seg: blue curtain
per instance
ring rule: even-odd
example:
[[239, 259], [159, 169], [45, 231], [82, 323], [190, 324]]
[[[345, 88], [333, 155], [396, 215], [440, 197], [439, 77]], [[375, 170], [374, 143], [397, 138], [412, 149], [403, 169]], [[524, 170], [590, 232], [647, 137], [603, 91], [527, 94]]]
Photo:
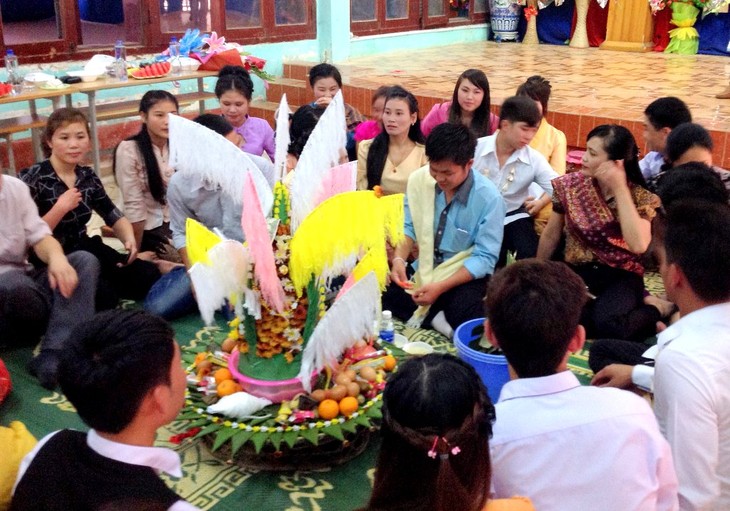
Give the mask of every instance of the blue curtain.
[[537, 18], [537, 31], [539, 40], [544, 43], [560, 45], [564, 45], [570, 38], [573, 13], [575, 9], [575, 0], [566, 0], [561, 6], [556, 7], [554, 3], [543, 9], [540, 9]]
[[50, 18], [55, 15], [54, 0], [3, 0], [1, 7], [2, 18], [4, 22], [35, 21]]
[[730, 55], [730, 52], [727, 51], [730, 40], [730, 13], [724, 13], [722, 14], [713, 14], [699, 20], [695, 26], [700, 35], [698, 52], [703, 54], [722, 55]]
[[117, 24], [123, 23], [124, 21], [122, 0], [79, 0], [79, 7], [81, 20], [86, 21], [102, 23]]

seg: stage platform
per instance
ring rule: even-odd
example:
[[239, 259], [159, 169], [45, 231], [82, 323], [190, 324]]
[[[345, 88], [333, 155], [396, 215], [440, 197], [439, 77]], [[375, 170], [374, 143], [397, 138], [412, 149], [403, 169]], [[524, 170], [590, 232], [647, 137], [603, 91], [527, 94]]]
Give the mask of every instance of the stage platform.
[[[586, 135], [594, 126], [605, 123], [616, 123], [629, 127], [636, 137], [641, 151], [645, 150], [643, 138], [643, 109], [654, 99], [664, 96], [677, 96], [688, 104], [696, 121], [711, 131], [715, 144], [714, 164], [730, 169], [730, 100], [720, 100], [713, 97], [727, 86], [730, 78], [730, 57], [699, 55], [687, 56], [652, 52], [644, 53], [615, 52], [595, 48], [576, 49], [565, 46], [485, 42], [454, 45], [424, 50], [396, 51], [337, 63], [346, 84], [345, 93], [363, 113], [370, 113], [370, 92], [382, 84], [400, 84], [418, 96], [422, 116], [437, 102], [451, 98], [455, 81], [461, 71], [472, 67], [484, 70], [490, 82], [491, 100], [494, 107], [513, 94], [519, 84], [531, 75], [539, 74], [550, 80], [553, 88], [548, 117], [550, 123], [565, 132], [569, 146], [584, 147]], [[347, 93], [349, 87], [354, 87], [354, 96]]]

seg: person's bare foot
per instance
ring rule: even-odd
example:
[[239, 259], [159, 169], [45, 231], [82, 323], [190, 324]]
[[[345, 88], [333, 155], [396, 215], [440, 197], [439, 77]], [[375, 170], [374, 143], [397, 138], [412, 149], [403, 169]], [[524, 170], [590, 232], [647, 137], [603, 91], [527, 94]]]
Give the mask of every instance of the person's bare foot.
[[671, 315], [675, 310], [675, 306], [671, 301], [665, 300], [653, 295], [649, 295], [644, 298], [644, 303], [656, 307], [659, 311], [661, 318], [665, 318]]

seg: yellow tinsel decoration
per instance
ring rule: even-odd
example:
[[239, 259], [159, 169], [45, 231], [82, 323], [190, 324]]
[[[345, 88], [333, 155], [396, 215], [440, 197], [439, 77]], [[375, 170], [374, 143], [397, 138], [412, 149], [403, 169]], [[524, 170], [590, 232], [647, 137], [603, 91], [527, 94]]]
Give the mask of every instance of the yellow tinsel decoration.
[[385, 245], [383, 244], [379, 247], [374, 247], [369, 251], [365, 255], [358, 263], [353, 270], [351, 275], [355, 282], [357, 282], [371, 271], [375, 273], [381, 290], [385, 292], [386, 286], [386, 276], [389, 271], [387, 256], [385, 252]]
[[379, 281], [384, 280], [387, 273], [387, 262], [383, 243], [386, 239], [395, 245], [402, 240], [404, 216], [403, 195], [399, 194], [379, 198], [371, 191], [358, 191], [339, 194], [324, 201], [308, 215], [296, 231], [290, 243], [291, 255], [289, 266], [290, 276], [298, 296], [314, 275], [321, 275], [325, 269], [340, 267], [348, 257], [361, 255], [375, 249], [374, 258], [380, 251], [380, 256], [386, 261], [382, 264], [372, 264]]

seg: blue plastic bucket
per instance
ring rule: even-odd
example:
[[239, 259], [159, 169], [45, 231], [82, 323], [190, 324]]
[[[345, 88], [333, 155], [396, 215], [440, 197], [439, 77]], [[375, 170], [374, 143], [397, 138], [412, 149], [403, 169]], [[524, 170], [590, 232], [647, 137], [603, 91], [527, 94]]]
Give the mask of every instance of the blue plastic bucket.
[[465, 322], [457, 328], [454, 335], [455, 347], [460, 358], [475, 368], [486, 387], [491, 401], [496, 404], [503, 385], [510, 380], [507, 359], [502, 355], [487, 354], [470, 348], [469, 344], [480, 337], [483, 332], [482, 326], [486, 318], [480, 318]]

